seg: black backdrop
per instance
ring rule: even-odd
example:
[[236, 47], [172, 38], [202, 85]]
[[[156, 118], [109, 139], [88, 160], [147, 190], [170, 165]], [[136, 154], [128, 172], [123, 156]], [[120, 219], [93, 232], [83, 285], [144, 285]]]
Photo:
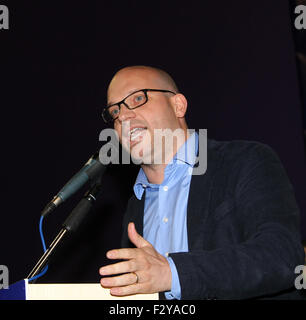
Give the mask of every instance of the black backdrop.
[[[85, 1], [80, 4], [76, 1], [7, 1], [10, 12], [10, 30], [0, 30], [1, 48], [1, 169], [1, 206], [0, 263], [9, 266], [11, 283], [26, 277], [42, 253], [38, 227], [40, 212], [47, 202], [82, 165], [99, 146], [98, 135], [104, 127], [100, 114], [105, 101], [105, 92], [108, 82], [115, 71], [126, 65], [143, 64], [163, 68], [172, 75], [189, 102], [188, 124], [190, 128], [208, 128], [208, 137], [221, 140], [242, 139], [259, 141], [270, 145], [279, 155], [293, 184], [302, 215], [301, 231], [306, 239], [306, 172], [298, 82], [289, 6], [287, 1], [160, 1], [148, 2], [134, 1]], [[98, 268], [107, 262], [105, 256], [106, 250], [120, 246], [121, 219], [137, 173], [137, 166], [113, 166], [103, 178], [103, 194], [93, 212], [78, 234], [70, 238], [58, 251], [42, 281], [59, 282], [94, 282], [99, 280]], [[45, 238], [48, 245], [59, 230], [61, 224], [84, 193], [86, 187], [44, 221]]]

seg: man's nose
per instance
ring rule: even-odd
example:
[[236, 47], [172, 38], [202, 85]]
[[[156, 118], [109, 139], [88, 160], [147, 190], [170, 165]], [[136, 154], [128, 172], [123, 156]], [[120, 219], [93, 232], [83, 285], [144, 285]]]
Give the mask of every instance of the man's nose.
[[131, 118], [134, 118], [136, 115], [134, 110], [129, 109], [123, 104], [122, 104], [120, 109], [119, 116], [118, 118], [120, 122], [125, 121]]

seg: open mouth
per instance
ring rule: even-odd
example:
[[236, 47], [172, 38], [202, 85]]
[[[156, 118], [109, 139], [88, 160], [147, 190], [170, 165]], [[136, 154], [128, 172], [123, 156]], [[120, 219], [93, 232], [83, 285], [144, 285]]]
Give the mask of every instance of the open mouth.
[[136, 127], [131, 130], [130, 131], [128, 135], [131, 142], [138, 141], [139, 139], [147, 128], [145, 127]]

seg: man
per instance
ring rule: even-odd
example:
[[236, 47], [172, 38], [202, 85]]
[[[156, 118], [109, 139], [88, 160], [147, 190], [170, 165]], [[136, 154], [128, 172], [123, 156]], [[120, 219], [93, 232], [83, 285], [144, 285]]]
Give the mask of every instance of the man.
[[[123, 261], [100, 268], [101, 286], [111, 288], [111, 294], [121, 296], [139, 293], [163, 292], [167, 299], [239, 299], [263, 297], [295, 297], [296, 292], [291, 290], [295, 277], [294, 270], [296, 266], [304, 263], [304, 253], [299, 236], [299, 213], [291, 186], [280, 162], [271, 149], [259, 143], [238, 141], [228, 142], [207, 141], [207, 171], [202, 175], [191, 175], [189, 169], [195, 169], [198, 148], [192, 144], [201, 143], [197, 134], [190, 135], [185, 119], [187, 100], [178, 90], [172, 78], [162, 70], [143, 66], [134, 66], [119, 70], [110, 82], [108, 90], [108, 106], [103, 113], [104, 120], [113, 123], [123, 147], [130, 152], [132, 157], [141, 160], [141, 168], [134, 187], [134, 195], [129, 201], [123, 224], [124, 230], [121, 249], [110, 250], [107, 254], [108, 259], [119, 259]], [[181, 130], [182, 134], [178, 136], [173, 148], [167, 148], [164, 142], [157, 147], [152, 141], [157, 129]], [[156, 153], [161, 155], [162, 163], [154, 163]], [[182, 158], [182, 154], [191, 153], [194, 157]]]

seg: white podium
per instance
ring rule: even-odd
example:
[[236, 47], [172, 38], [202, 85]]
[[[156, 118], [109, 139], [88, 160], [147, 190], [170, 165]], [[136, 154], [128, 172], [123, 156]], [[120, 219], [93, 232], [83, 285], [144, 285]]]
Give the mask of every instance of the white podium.
[[27, 278], [10, 286], [9, 289], [0, 289], [0, 300], [158, 300], [159, 296], [158, 293], [154, 294], [139, 294], [121, 297], [113, 296], [110, 294], [110, 290], [104, 288], [98, 283], [74, 284], [29, 284]]

